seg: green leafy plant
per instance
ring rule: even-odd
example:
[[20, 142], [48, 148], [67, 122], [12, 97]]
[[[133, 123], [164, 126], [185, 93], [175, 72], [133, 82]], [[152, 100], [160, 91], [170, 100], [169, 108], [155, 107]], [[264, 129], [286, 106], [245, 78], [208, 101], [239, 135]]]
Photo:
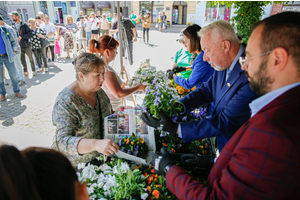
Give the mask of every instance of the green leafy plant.
[[[220, 6], [224, 5], [227, 7], [232, 7], [236, 9], [235, 14], [237, 15], [233, 17], [232, 17], [230, 21], [234, 27], [237, 31], [237, 33], [241, 35], [244, 43], [248, 43], [247, 42], [251, 34], [251, 26], [255, 23], [259, 21], [264, 13], [264, 7], [272, 3], [273, 2], [271, 1], [208, 1], [207, 4], [209, 7], [215, 6], [219, 3]], [[273, 3], [276, 4], [280, 4], [284, 2], [282, 1], [274, 1]]]

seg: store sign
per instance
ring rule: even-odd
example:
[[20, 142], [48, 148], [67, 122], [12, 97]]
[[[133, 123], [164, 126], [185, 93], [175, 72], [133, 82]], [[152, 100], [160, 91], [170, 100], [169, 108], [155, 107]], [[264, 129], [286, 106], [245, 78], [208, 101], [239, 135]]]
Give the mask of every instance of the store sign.
[[62, 5], [61, 1], [54, 1], [54, 7], [62, 7]]
[[71, 8], [72, 7], [76, 7], [76, 2], [74, 1], [70, 1]]
[[170, 11], [170, 7], [166, 7], [166, 11]]
[[82, 5], [82, 9], [93, 9], [94, 7], [94, 3], [91, 1], [84, 1]]
[[111, 8], [111, 5], [109, 1], [100, 1], [97, 6], [97, 8]]

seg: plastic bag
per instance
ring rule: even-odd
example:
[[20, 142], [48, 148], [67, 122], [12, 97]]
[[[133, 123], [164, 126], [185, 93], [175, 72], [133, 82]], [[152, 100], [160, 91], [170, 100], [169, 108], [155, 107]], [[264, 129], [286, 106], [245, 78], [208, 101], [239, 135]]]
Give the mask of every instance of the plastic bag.
[[57, 41], [55, 41], [55, 54], [60, 54], [60, 49], [59, 42]]

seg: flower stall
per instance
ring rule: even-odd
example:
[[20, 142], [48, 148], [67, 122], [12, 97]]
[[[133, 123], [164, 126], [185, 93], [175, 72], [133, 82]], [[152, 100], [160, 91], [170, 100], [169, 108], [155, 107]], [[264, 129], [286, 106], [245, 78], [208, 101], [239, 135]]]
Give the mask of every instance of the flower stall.
[[91, 200], [130, 199], [177, 199], [168, 189], [165, 182], [164, 177], [156, 175], [153, 168], [150, 164], [151, 156], [151, 152], [159, 151], [161, 147], [165, 147], [172, 155], [177, 165], [179, 165], [198, 179], [205, 182], [212, 165], [199, 167], [192, 167], [183, 163], [180, 158], [184, 154], [198, 154], [210, 160], [214, 159], [216, 155], [214, 145], [212, 139], [207, 138], [187, 143], [183, 143], [182, 139], [161, 130], [146, 126], [141, 119], [142, 112], [146, 112], [155, 118], [159, 118], [159, 112], [162, 112], [169, 116], [174, 122], [179, 123], [193, 121], [197, 121], [205, 118], [205, 109], [194, 111], [183, 117], [177, 113], [183, 113], [184, 107], [177, 101], [183, 96], [192, 91], [181, 91], [179, 87], [173, 82], [169, 81], [164, 72], [155, 70], [157, 69], [149, 64], [141, 66], [135, 73], [135, 75], [128, 85], [132, 86], [141, 82], [147, 86], [144, 94], [135, 94], [142, 97], [141, 105], [112, 115], [105, 118], [105, 137], [114, 141], [119, 145], [120, 151], [113, 156], [106, 159], [103, 156], [98, 158], [100, 165], [91, 163], [82, 163], [78, 165], [78, 177], [80, 182], [86, 182]]

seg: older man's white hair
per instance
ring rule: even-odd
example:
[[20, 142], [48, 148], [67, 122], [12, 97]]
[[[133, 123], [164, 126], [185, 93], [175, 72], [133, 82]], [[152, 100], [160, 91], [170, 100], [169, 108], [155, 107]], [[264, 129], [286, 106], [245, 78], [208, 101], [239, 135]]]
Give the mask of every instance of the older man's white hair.
[[216, 43], [220, 41], [227, 40], [232, 43], [239, 43], [239, 41], [236, 34], [234, 29], [227, 21], [223, 20], [218, 20], [206, 26], [201, 29], [198, 35], [201, 37], [202, 37], [205, 35], [210, 33], [213, 40]]
[[40, 11], [39, 10], [38, 15], [44, 15], [44, 13]]

